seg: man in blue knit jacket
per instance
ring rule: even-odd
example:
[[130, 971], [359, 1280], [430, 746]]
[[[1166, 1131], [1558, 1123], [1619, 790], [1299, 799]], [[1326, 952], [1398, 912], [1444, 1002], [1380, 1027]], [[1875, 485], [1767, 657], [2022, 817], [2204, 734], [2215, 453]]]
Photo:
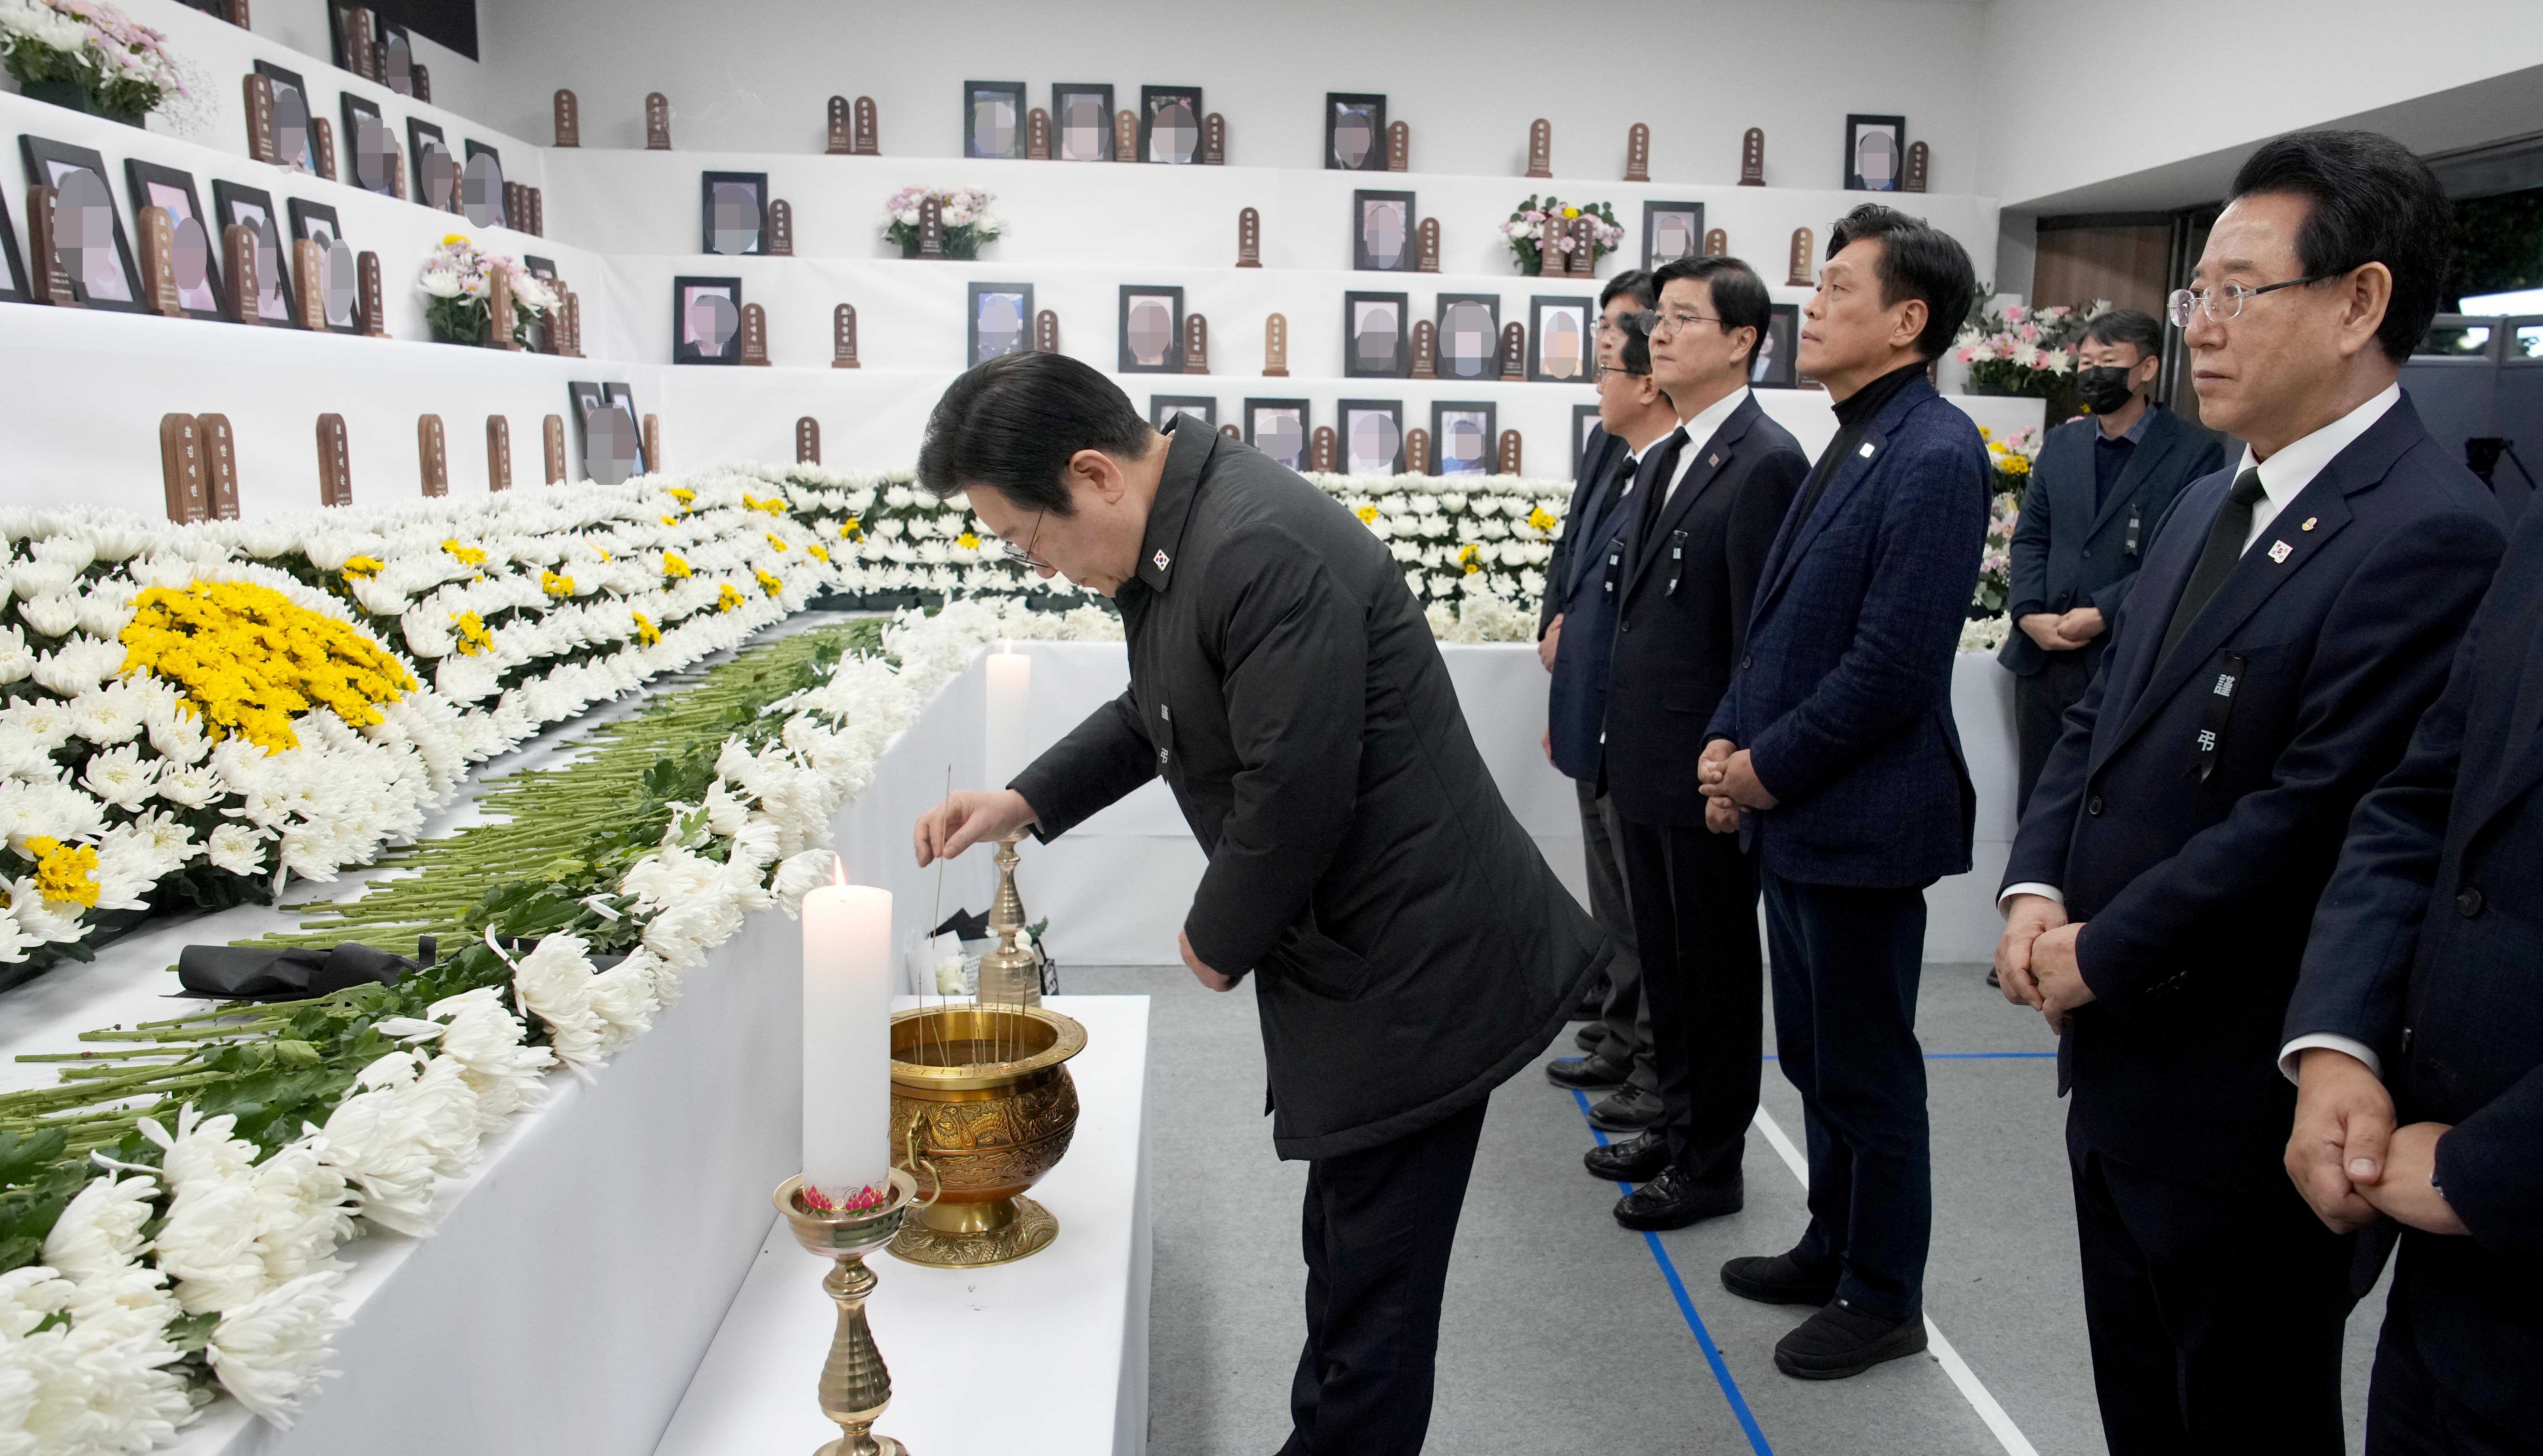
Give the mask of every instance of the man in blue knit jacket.
[[1867, 203], [1839, 221], [1800, 333], [1799, 369], [1829, 388], [1840, 430], [1802, 488], [1766, 560], [1743, 656], [1710, 727], [1702, 771], [1711, 828], [1739, 831], [1761, 874], [1780, 1066], [1803, 1098], [1810, 1168], [1810, 1226], [1790, 1253], [1731, 1260], [1722, 1281], [1747, 1298], [1818, 1308], [1776, 1345], [1776, 1365], [1790, 1376], [1832, 1380], [1925, 1347], [1920, 1295], [1931, 1225], [1930, 1162], [1922, 1054], [1913, 1030], [1929, 883], [1969, 868], [1974, 802], [1948, 697], [1958, 639], [1977, 574], [1988, 513], [1989, 466], [1975, 423], [1937, 393], [1925, 375], [1965, 318], [1977, 286], [1966, 252], [1947, 234], [1888, 208]]

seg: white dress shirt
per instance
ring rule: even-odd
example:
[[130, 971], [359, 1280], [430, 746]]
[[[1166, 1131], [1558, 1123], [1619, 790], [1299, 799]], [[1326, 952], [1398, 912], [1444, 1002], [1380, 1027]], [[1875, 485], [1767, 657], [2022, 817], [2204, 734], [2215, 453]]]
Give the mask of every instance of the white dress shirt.
[[1679, 455], [1662, 500], [1663, 505], [1671, 498], [1705, 445], [1739, 405], [1750, 397], [1749, 387], [1742, 385], [1681, 423], [1689, 442]]

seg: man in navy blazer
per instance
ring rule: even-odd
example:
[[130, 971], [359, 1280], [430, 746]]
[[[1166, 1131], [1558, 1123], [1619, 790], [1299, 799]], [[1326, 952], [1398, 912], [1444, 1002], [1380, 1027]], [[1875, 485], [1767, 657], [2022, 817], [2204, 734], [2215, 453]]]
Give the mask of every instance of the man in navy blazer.
[[2543, 513], [2526, 511], [2459, 648], [2444, 692], [2419, 725], [2403, 762], [2358, 805], [2337, 870], [2322, 899], [2284, 1025], [2281, 1064], [2300, 1079], [2286, 1167], [2318, 1215], [2335, 1229], [2374, 1228], [2378, 1256], [2399, 1224], [2402, 1251], [2381, 1335], [2368, 1407], [2367, 1456], [2407, 1452], [2482, 1453], [2531, 1449], [2543, 1422]]
[[2191, 486], [2153, 541], [2107, 656], [2046, 765], [2010, 854], [1997, 966], [2008, 996], [2038, 1008], [2063, 1034], [2059, 1063], [2097, 1392], [2112, 1452], [2341, 1451], [2340, 1362], [2353, 1247], [2313, 1218], [2280, 1168], [2295, 1094], [2277, 1071], [2281, 1026], [2316, 908], [2356, 802], [2399, 758], [2413, 726], [2440, 689], [2457, 640], [2503, 550], [2502, 515], [2482, 484], [2430, 437], [2395, 380], [2435, 310], [2452, 232], [2446, 201], [2425, 164], [2389, 138], [2354, 131], [2279, 137], [2247, 160], [2172, 320], [2184, 332], [2205, 420], [2248, 443], [2239, 466]]
[[1800, 330], [1799, 369], [1828, 386], [1840, 429], [1802, 487], [1769, 551], [1740, 658], [1710, 725], [1701, 772], [1710, 827], [1739, 830], [1758, 868], [1767, 922], [1779, 1065], [1802, 1096], [1810, 1161], [1809, 1227], [1789, 1254], [1732, 1260], [1721, 1271], [1726, 1286], [1749, 1298], [1820, 1307], [1776, 1346], [1777, 1367], [1798, 1378], [1837, 1378], [1926, 1347], [1920, 1301], [1932, 1214], [1923, 1058], [1913, 1028], [1925, 923], [1924, 886], [1969, 867], [1974, 798], [1948, 703], [1954, 659], [1983, 548], [1991, 475], [1977, 426], [1924, 377], [1965, 317], [1977, 286], [1966, 253], [1947, 233], [1872, 203], [1841, 218]]
[[2145, 313], [2121, 308], [2096, 318], [2077, 346], [2076, 389], [2092, 413], [2049, 430], [2034, 463], [2009, 546], [2010, 591], [2008, 608], [2014, 627], [1998, 656], [2001, 664], [2017, 675], [2015, 694], [2019, 765], [2017, 810], [2026, 805], [2066, 711], [2080, 698], [2109, 642], [2107, 627], [2136, 579], [2145, 543], [2184, 486], [2222, 467], [2222, 450], [2213, 436], [2151, 400], [2149, 393], [2161, 363], [2161, 325]]

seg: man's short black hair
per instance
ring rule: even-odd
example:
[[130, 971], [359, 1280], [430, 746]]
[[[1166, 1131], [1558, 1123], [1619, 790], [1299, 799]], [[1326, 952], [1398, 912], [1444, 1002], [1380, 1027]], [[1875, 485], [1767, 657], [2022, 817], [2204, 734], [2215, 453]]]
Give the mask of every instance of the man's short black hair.
[[2088, 342], [2104, 345], [2132, 345], [2137, 348], [2140, 359], [2160, 355], [2163, 337], [2161, 327], [2153, 317], [2137, 310], [2120, 308], [2110, 310], [2092, 321], [2084, 335]]
[[1653, 275], [1657, 288], [1679, 279], [1697, 279], [1709, 283], [1713, 305], [1725, 335], [1743, 326], [1755, 330], [1747, 356], [1751, 360], [1771, 328], [1772, 300], [1763, 279], [1742, 261], [1733, 257], [1711, 256], [1677, 259], [1660, 267]]
[[1877, 203], [1860, 204], [1833, 225], [1826, 249], [1830, 259], [1854, 242], [1872, 238], [1883, 245], [1876, 272], [1882, 284], [1882, 305], [1888, 309], [1910, 297], [1924, 300], [1929, 318], [1916, 341], [1919, 353], [1929, 360], [1940, 356], [1965, 322], [1978, 289], [1972, 265], [1960, 241], [1924, 220]]
[[1601, 291], [1598, 298], [1599, 310], [1602, 316], [1610, 302], [1621, 294], [1630, 295], [1638, 301], [1640, 310], [1649, 310], [1656, 306], [1658, 286], [1652, 273], [1641, 269], [1625, 269], [1613, 276]]
[[2392, 292], [2376, 339], [2388, 358], [2397, 365], [2407, 360], [2436, 315], [2451, 261], [2454, 231], [2449, 201], [2427, 164], [2395, 139], [2373, 132], [2326, 130], [2286, 135], [2265, 144], [2246, 161], [2233, 180], [2231, 198], [2275, 192], [2306, 197], [2312, 205], [2294, 240], [2299, 264], [2307, 275], [2339, 276], [2374, 261], [2384, 264], [2392, 275]]
[[1648, 337], [1642, 330], [1630, 328], [1623, 331], [1623, 340], [1617, 351], [1617, 363], [1629, 376], [1646, 377], [1652, 372]]
[[921, 486], [942, 498], [979, 484], [992, 487], [1021, 507], [1067, 515], [1074, 509], [1064, 478], [1067, 463], [1079, 450], [1096, 449], [1123, 459], [1137, 459], [1149, 449], [1156, 434], [1125, 393], [1098, 370], [1068, 355], [1028, 351], [1005, 355], [972, 367], [955, 380], [931, 413], [915, 470]]

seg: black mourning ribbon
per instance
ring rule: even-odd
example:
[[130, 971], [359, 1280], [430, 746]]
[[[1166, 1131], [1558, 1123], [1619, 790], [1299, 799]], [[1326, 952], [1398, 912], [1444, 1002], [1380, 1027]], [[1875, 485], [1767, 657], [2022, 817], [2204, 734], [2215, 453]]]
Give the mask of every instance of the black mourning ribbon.
[[2241, 558], [2249, 535], [2255, 503], [2265, 495], [2259, 471], [2256, 467], [2243, 471], [2232, 484], [2212, 523], [2209, 535], [2178, 601], [2157, 656], [2159, 668], [2198, 616], [2217, 593]]
[[354, 942], [328, 948], [275, 949], [219, 945], [193, 945], [183, 948], [177, 969], [184, 994], [228, 1000], [298, 999], [318, 996], [367, 982], [394, 986], [404, 975], [421, 967], [421, 961]]
[[987, 912], [970, 912], [958, 909], [936, 928], [932, 935], [939, 936], [951, 933], [960, 941], [971, 941], [987, 939], [991, 935]]

